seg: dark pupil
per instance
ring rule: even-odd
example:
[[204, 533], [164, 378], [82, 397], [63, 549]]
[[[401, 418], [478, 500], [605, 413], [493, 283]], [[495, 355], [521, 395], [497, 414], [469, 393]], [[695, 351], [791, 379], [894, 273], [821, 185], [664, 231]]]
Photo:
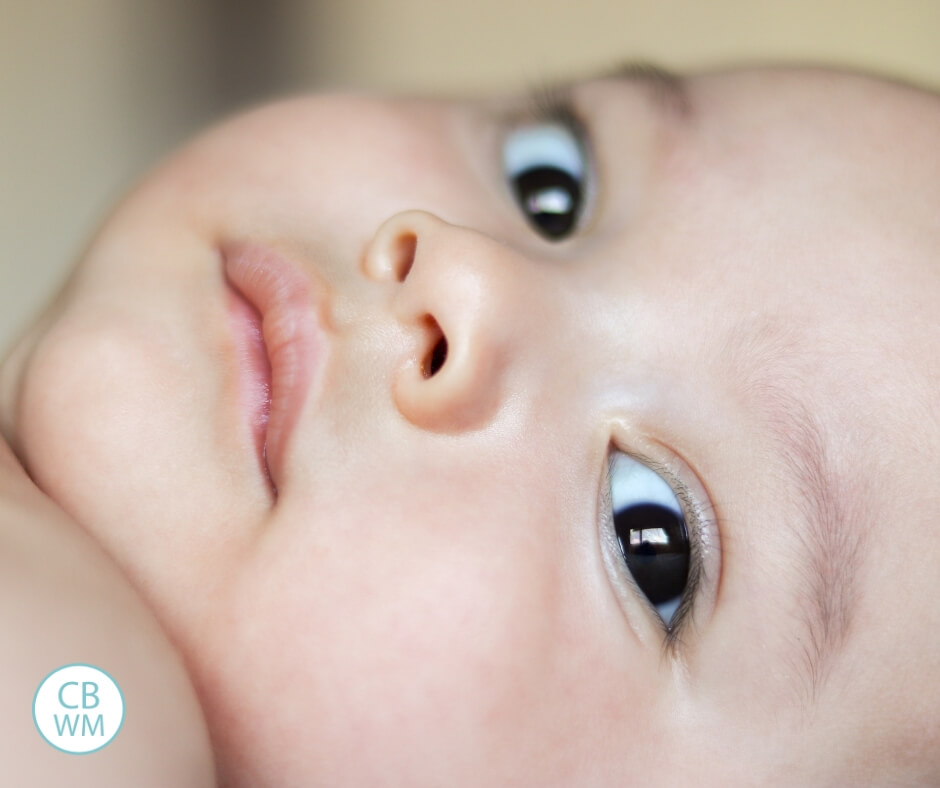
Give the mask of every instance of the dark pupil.
[[558, 239], [570, 233], [576, 222], [581, 199], [581, 190], [579, 182], [567, 172], [553, 167], [537, 167], [525, 171], [515, 178], [514, 183], [517, 198], [529, 217], [530, 221], [540, 233], [551, 239]]
[[689, 563], [689, 542], [684, 517], [658, 504], [641, 504], [624, 508], [614, 514], [615, 528], [622, 552], [629, 569], [640, 589], [653, 605], [657, 605], [674, 599], [682, 594], [687, 583]]

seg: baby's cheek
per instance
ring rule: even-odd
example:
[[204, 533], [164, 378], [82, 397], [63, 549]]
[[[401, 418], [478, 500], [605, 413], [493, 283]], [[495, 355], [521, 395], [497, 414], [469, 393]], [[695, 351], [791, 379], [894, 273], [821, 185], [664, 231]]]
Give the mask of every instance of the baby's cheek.
[[19, 437], [30, 472], [42, 488], [82, 522], [95, 521], [94, 513], [107, 501], [118, 500], [125, 486], [118, 481], [138, 472], [147, 465], [142, 455], [148, 443], [146, 412], [152, 413], [159, 403], [147, 398], [146, 393], [158, 390], [159, 371], [155, 369], [153, 354], [143, 353], [125, 330], [86, 320], [63, 318], [40, 341], [27, 366], [20, 401]]
[[222, 402], [217, 379], [173, 330], [163, 330], [165, 318], [153, 320], [142, 305], [135, 321], [124, 309], [75, 304], [43, 335], [27, 365], [21, 391], [18, 430], [26, 467], [40, 488], [51, 497], [108, 552], [147, 600], [170, 633], [207, 615], [218, 577], [232, 572], [233, 557], [249, 530], [249, 516], [257, 499], [244, 477], [252, 465], [217, 439], [232, 434], [231, 426], [218, 416]]
[[[423, 539], [396, 539], [392, 525], [384, 524], [389, 537], [345, 543], [349, 533], [368, 534], [368, 528], [325, 516], [310, 531], [333, 525], [334, 544], [313, 538], [298, 542], [296, 533], [273, 523], [262, 546], [215, 618], [218, 625], [197, 644], [200, 679], [216, 746], [222, 753], [223, 770], [251, 785], [246, 775], [278, 780], [280, 784], [383, 785], [391, 774], [408, 785], [475, 784], [576, 784], [607, 736], [607, 729], [590, 731], [602, 700], [611, 690], [584, 668], [595, 644], [573, 635], [548, 555], [522, 551], [530, 543], [507, 540], [508, 548], [482, 550], [483, 542], [464, 537], [458, 545], [434, 528], [422, 529]], [[597, 776], [596, 763], [587, 770]]]

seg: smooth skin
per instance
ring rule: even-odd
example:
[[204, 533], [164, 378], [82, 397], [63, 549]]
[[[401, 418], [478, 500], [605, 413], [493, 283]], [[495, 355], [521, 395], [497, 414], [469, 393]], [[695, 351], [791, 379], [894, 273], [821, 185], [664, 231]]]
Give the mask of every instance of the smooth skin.
[[[0, 620], [4, 624], [0, 657], [0, 703], [5, 712], [0, 727], [0, 750], [5, 784], [13, 786], [69, 785], [78, 788], [116, 788], [133, 785], [142, 788], [211, 788], [216, 785], [212, 753], [205, 719], [184, 664], [151, 610], [108, 555], [29, 479], [5, 441], [0, 440]], [[81, 661], [103, 669], [118, 683], [125, 703], [124, 719], [115, 737], [100, 750], [80, 755], [59, 751], [42, 739], [33, 721], [33, 697], [44, 678], [59, 667]], [[105, 718], [99, 730], [112, 731], [113, 718]]]
[[[589, 133], [591, 171], [583, 220], [571, 238], [553, 244], [532, 231], [506, 183], [499, 152], [508, 129], [528, 121], [521, 101], [453, 102], [338, 96], [300, 98], [250, 112], [209, 132], [160, 167], [109, 219], [54, 302], [13, 347], [0, 371], [0, 429], [37, 485], [105, 549], [146, 600], [183, 656], [206, 715], [222, 786], [245, 788], [327, 785], [927, 785], [940, 783], [939, 539], [940, 415], [940, 102], [936, 95], [860, 76], [825, 71], [755, 69], [692, 77], [685, 108], [659, 100], [646, 83], [603, 78], [577, 85], [572, 95]], [[246, 240], [278, 251], [306, 273], [326, 304], [328, 346], [286, 449], [276, 495], [258, 465], [242, 401], [218, 248]], [[702, 578], [682, 628], [669, 635], [621, 562], [604, 508], [605, 471], [611, 448], [639, 456], [688, 488], [687, 505], [703, 513]], [[434, 337], [427, 316], [443, 329], [451, 351], [437, 375], [421, 376]], [[824, 480], [822, 528], [812, 528], [809, 488]], [[785, 414], [794, 412], [813, 428], [794, 434]]]

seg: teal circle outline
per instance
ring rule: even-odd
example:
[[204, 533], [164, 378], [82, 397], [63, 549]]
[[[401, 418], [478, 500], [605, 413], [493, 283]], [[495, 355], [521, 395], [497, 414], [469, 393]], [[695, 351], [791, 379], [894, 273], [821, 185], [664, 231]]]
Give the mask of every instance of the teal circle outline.
[[[108, 671], [90, 663], [77, 662], [62, 665], [52, 670], [41, 680], [34, 694], [32, 705], [32, 717], [34, 726], [41, 737], [48, 745], [61, 752], [75, 756], [89, 755], [99, 751], [108, 746], [115, 740], [123, 726], [126, 716], [126, 701], [119, 684]], [[108, 677], [117, 689], [122, 703], [122, 711], [121, 722], [112, 737], [102, 745], [94, 749], [81, 752], [75, 752], [59, 747], [48, 739], [42, 731], [38, 724], [35, 713], [36, 700], [39, 692], [49, 678], [56, 673], [67, 668], [76, 666], [81, 667], [89, 667], [102, 673]]]

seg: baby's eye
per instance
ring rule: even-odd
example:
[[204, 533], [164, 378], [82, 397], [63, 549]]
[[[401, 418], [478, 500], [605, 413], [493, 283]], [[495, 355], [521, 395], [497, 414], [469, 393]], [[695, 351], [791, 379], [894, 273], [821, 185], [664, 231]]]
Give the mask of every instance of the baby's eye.
[[581, 213], [585, 172], [585, 159], [579, 139], [573, 130], [560, 123], [537, 123], [515, 129], [508, 134], [503, 144], [503, 166], [519, 204], [533, 228], [546, 239], [556, 241], [564, 239], [576, 228]]
[[682, 508], [671, 488], [659, 475], [646, 466], [623, 454], [616, 454], [610, 464], [610, 490], [614, 529], [626, 564], [637, 586], [655, 608], [666, 626], [670, 627], [689, 581], [690, 541]]

